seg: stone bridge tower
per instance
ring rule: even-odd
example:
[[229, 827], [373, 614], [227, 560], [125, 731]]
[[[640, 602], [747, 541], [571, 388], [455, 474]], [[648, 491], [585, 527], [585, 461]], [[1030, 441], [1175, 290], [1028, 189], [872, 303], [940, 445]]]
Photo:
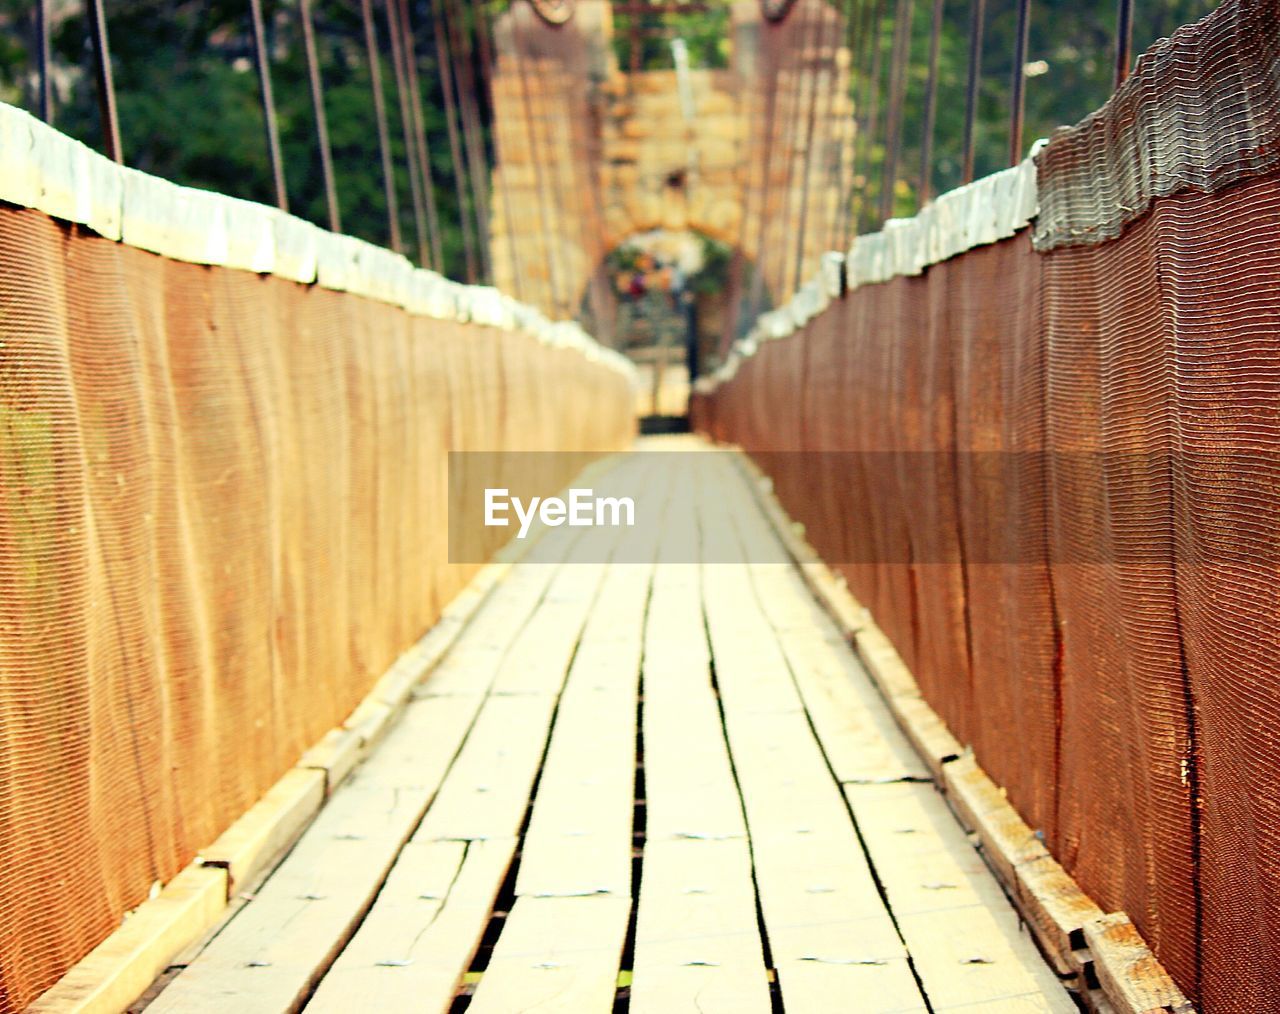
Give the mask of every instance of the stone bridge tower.
[[[492, 181], [491, 241], [496, 285], [542, 306], [551, 316], [607, 317], [612, 282], [599, 270], [607, 254], [630, 237], [654, 229], [697, 232], [727, 244], [751, 262], [759, 258], [769, 212], [788, 199], [798, 203], [805, 188], [815, 218], [835, 216], [848, 175], [824, 171], [838, 161], [851, 167], [852, 130], [848, 102], [848, 55], [837, 12], [823, 0], [798, 0], [814, 27], [791, 32], [784, 45], [804, 47], [793, 74], [777, 74], [777, 59], [757, 0], [738, 0], [731, 5], [729, 68], [682, 67], [626, 72], [615, 55], [612, 0], [516, 1], [495, 23], [496, 57], [493, 78], [497, 162]], [[784, 109], [793, 90], [826, 87], [833, 96], [819, 125], [764, 120], [765, 109]], [[826, 248], [815, 229], [813, 260]]]

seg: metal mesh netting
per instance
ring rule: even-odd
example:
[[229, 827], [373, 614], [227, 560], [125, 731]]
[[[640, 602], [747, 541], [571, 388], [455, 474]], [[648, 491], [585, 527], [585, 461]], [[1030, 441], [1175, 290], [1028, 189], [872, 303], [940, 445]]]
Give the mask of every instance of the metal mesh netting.
[[857, 288], [787, 341], [765, 342], [728, 383], [694, 401], [698, 427], [757, 456], [816, 548], [841, 569], [916, 674], [926, 695], [1072, 874], [1105, 910], [1127, 910], [1179, 985], [1209, 1012], [1280, 1010], [1280, 689], [1275, 679], [1280, 530], [1280, 180], [1275, 176], [1277, 12], [1274, 3], [1231, 2], [1157, 46], [1105, 109], [1055, 138], [1038, 159], [1041, 209], [1034, 252], [1029, 232], [931, 267], [924, 276]]
[[447, 563], [446, 473], [448, 449], [614, 450], [632, 434], [629, 382], [622, 375], [523, 335], [427, 319], [357, 296], [226, 269], [179, 263], [110, 242], [28, 210], [0, 209], [0, 603], [0, 1011], [18, 1010], [108, 934], [157, 881], [166, 881], [245, 810], [319, 737], [345, 717], [391, 661], [425, 631], [474, 569]]
[[858, 289], [789, 341], [766, 343], [732, 381], [695, 405], [700, 428], [745, 446], [775, 479], [779, 494], [820, 552], [835, 561], [914, 670], [926, 695], [1083, 887], [1106, 909], [1127, 910], [1179, 985], [1211, 1011], [1260, 1011], [1280, 1007], [1280, 950], [1271, 931], [1280, 921], [1280, 690], [1275, 681], [1279, 458], [1262, 452], [1280, 441], [1280, 181], [1264, 178], [1218, 194], [1164, 197], [1116, 243], [1035, 254], [1026, 234], [939, 265], [925, 275]]
[[1118, 236], [1124, 225], [1142, 215], [1154, 199], [1188, 188], [1216, 191], [1280, 166], [1280, 6], [1272, 0], [1230, 0], [1197, 24], [1185, 26], [1143, 54], [1126, 83], [1103, 107], [1074, 128], [1060, 133], [1038, 159], [1042, 202], [1034, 233], [1037, 248], [1096, 243]]

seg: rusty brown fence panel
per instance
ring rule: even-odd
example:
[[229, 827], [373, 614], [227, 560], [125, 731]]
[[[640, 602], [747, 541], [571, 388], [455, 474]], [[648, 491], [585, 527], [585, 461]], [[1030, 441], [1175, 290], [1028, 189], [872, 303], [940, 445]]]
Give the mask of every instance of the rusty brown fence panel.
[[0, 844], [0, 1011], [19, 1010], [108, 934], [157, 882], [166, 882], [263, 794], [309, 745], [344, 719], [396, 656], [422, 634], [476, 568], [447, 561], [447, 455], [449, 450], [613, 450], [630, 441], [631, 391], [626, 376], [520, 332], [417, 316], [389, 303], [245, 271], [178, 262], [114, 242], [36, 211], [0, 207]]

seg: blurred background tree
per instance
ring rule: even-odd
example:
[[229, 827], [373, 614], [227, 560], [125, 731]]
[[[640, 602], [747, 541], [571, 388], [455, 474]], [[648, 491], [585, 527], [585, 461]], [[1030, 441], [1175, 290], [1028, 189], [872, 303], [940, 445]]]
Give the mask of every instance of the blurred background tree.
[[[273, 194], [253, 62], [247, 0], [107, 0], [124, 154], [128, 164], [177, 182], [270, 203]], [[385, 245], [389, 240], [369, 72], [357, 2], [313, 0], [339, 200], [346, 232]], [[1026, 143], [1058, 127], [1078, 120], [1103, 103], [1111, 91], [1116, 0], [1033, 0], [1027, 63]], [[296, 0], [263, 0], [291, 210], [317, 223], [325, 223], [325, 206]], [[464, 277], [462, 221], [449, 151], [430, 0], [411, 0], [427, 129], [447, 274]], [[101, 144], [83, 5], [79, 0], [53, 0], [56, 123], [60, 129], [98, 148]], [[975, 166], [980, 176], [1007, 163], [1009, 98], [1016, 20], [1016, 0], [988, 0]], [[729, 0], [709, 0], [705, 13], [618, 15], [615, 40], [621, 67], [629, 66], [628, 18], [641, 17], [647, 29], [640, 64], [645, 69], [671, 68], [670, 38], [685, 38], [693, 67], [730, 66]], [[960, 183], [970, 0], [945, 0], [932, 192], [940, 192]], [[914, 0], [902, 148], [894, 207], [896, 215], [915, 212], [932, 0]], [[32, 0], [0, 0], [0, 100], [35, 109], [34, 22]], [[401, 230], [410, 253], [416, 247], [396, 92], [381, 3], [375, 3], [384, 53], [382, 75], [401, 206]], [[1212, 9], [1213, 0], [1136, 0], [1133, 52]], [[883, 109], [878, 133], [863, 160], [865, 197], [875, 207], [883, 152]], [[875, 37], [882, 48], [880, 96], [885, 101], [895, 2], [884, 0]], [[508, 0], [461, 0], [462, 8], [490, 19], [506, 8]], [[863, 11], [876, 0], [831, 0], [844, 13]]]

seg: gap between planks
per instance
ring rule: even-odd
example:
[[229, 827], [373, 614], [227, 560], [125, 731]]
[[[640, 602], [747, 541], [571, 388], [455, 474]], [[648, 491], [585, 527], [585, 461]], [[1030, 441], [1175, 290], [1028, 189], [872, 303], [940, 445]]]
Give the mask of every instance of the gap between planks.
[[853, 597], [843, 579], [832, 573], [786, 514], [773, 491], [772, 481], [742, 451], [729, 449], [760, 511], [779, 539], [798, 575], [856, 653], [898, 724], [932, 772], [956, 818], [979, 839], [983, 857], [1031, 929], [1048, 961], [1088, 1008], [1101, 1014], [1194, 1014], [1194, 1007], [1154, 956], [1124, 912], [1105, 914], [1048, 852], [969, 751], [964, 750], [922, 695], [914, 678], [867, 610]]

